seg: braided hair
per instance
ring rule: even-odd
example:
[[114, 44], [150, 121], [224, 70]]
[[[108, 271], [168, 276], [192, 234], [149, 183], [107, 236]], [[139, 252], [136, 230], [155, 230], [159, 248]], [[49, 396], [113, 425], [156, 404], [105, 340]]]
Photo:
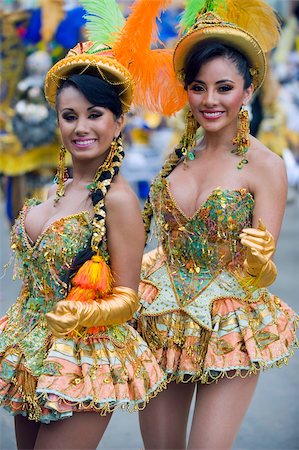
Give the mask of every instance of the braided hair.
[[124, 152], [121, 141], [121, 134], [116, 140], [112, 142], [110, 151], [105, 161], [102, 166], [100, 166], [94, 178], [94, 180], [90, 188], [91, 192], [90, 196], [94, 207], [93, 230], [93, 235], [91, 236], [89, 244], [87, 248], [79, 252], [75, 257], [69, 270], [65, 281], [69, 284], [71, 279], [83, 264], [91, 258], [100, 248], [106, 234], [106, 213], [105, 198], [114, 178], [118, 173], [124, 157]]
[[[162, 168], [157, 177], [160, 178], [165, 179], [174, 169], [182, 159], [185, 155], [185, 153], [182, 145], [179, 145], [169, 156], [162, 167]], [[147, 241], [150, 230], [152, 217], [153, 217], [153, 211], [152, 206], [150, 200], [150, 193], [144, 205], [144, 209], [142, 213], [143, 220], [145, 229], [146, 241]]]
[[[112, 141], [108, 154], [104, 162], [98, 169], [92, 182], [89, 186], [91, 200], [94, 208], [93, 229], [93, 233], [90, 239], [88, 247], [78, 253], [73, 260], [70, 268], [65, 277], [64, 281], [70, 286], [70, 280], [74, 276], [81, 266], [100, 250], [101, 245], [106, 235], [106, 215], [105, 198], [114, 178], [118, 173], [124, 157], [121, 135]], [[60, 93], [65, 87], [72, 86], [79, 90], [91, 104], [108, 108], [114, 115], [115, 119], [119, 118], [122, 114], [122, 107], [117, 93], [112, 85], [96, 76], [85, 74], [73, 74], [61, 85], [57, 93], [57, 100]]]

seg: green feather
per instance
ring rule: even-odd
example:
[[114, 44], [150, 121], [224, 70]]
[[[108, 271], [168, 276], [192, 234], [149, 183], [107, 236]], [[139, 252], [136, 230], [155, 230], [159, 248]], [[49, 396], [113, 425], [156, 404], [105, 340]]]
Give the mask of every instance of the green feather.
[[89, 40], [99, 43], [108, 45], [113, 43], [125, 22], [123, 15], [119, 6], [115, 0], [81, 0], [80, 3], [86, 11], [84, 17], [87, 21], [86, 27]]
[[182, 33], [187, 32], [190, 27], [195, 23], [195, 20], [197, 15], [204, 7], [206, 3], [206, 0], [187, 0], [186, 2], [186, 6], [183, 14], [182, 14], [180, 22], [179, 27]]
[[179, 26], [181, 33], [186, 33], [191, 26], [195, 23], [197, 15], [203, 13], [210, 11], [216, 12], [221, 7], [226, 9], [226, 0], [187, 0], [185, 10], [182, 15]]

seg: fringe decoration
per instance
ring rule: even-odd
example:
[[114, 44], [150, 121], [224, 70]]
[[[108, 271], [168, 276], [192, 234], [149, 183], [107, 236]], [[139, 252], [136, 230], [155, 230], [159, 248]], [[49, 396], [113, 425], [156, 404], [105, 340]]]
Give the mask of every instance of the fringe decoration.
[[71, 282], [74, 286], [82, 288], [86, 290], [93, 290], [98, 291], [101, 297], [111, 292], [113, 283], [113, 279], [110, 267], [108, 265], [100, 255], [94, 255], [90, 260], [86, 261], [78, 271]]
[[[103, 257], [98, 254], [92, 256], [92, 258], [84, 263], [77, 272], [72, 281], [73, 286], [65, 299], [69, 301], [92, 302], [104, 297], [112, 291], [113, 283], [113, 276], [110, 268], [103, 258]], [[100, 326], [98, 327], [93, 327], [89, 328], [83, 332], [79, 329], [73, 332], [81, 338], [86, 334], [94, 334], [105, 330], [106, 326]]]
[[91, 289], [83, 288], [79, 286], [74, 286], [70, 291], [67, 297], [66, 296], [66, 300], [75, 301], [79, 301], [90, 302], [94, 300], [96, 300], [97, 294], [95, 290]]
[[113, 51], [117, 60], [127, 68], [128, 68], [135, 82], [134, 103], [138, 105], [143, 106], [152, 111], [157, 111], [169, 116], [181, 109], [187, 102], [187, 97], [183, 87], [177, 79], [174, 73], [172, 59], [173, 51], [168, 49], [157, 49], [151, 50], [151, 46], [158, 42], [158, 36], [156, 19], [160, 17], [160, 11], [168, 6], [170, 0], [141, 0], [133, 5], [132, 11], [125, 24], [118, 39], [114, 42]]
[[117, 35], [121, 30], [125, 22], [123, 15], [119, 6], [115, 0], [81, 0], [81, 4], [86, 11], [87, 11], [84, 17], [87, 21], [86, 27], [89, 40], [94, 41], [92, 42], [109, 45], [113, 43]]
[[28, 409], [28, 419], [30, 420], [39, 421], [42, 411], [41, 407], [40, 407], [36, 393], [36, 388], [37, 382], [36, 378], [32, 375], [26, 370], [20, 368], [17, 373], [17, 376], [12, 378], [12, 382], [15, 386], [19, 395], [20, 395], [22, 399], [26, 405]]

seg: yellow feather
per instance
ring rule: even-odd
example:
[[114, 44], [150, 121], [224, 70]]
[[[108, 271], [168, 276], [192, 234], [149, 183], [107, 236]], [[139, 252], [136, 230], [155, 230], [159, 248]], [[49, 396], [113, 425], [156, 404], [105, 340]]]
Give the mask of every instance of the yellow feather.
[[277, 17], [271, 6], [261, 0], [227, 0], [226, 8], [220, 7], [217, 12], [223, 18], [229, 22], [236, 24], [254, 36], [260, 44], [264, 52], [268, 52], [277, 45], [279, 38], [280, 25]]

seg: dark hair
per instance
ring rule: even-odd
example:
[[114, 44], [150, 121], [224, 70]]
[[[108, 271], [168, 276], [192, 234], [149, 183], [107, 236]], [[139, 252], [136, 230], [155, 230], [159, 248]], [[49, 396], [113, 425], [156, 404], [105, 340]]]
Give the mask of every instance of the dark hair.
[[[92, 105], [108, 108], [114, 115], [117, 120], [122, 114], [122, 109], [118, 94], [112, 85], [96, 76], [85, 74], [73, 74], [62, 83], [57, 92], [56, 101], [56, 105], [60, 94], [66, 87], [72, 86], [79, 90]], [[99, 172], [100, 174], [98, 178], [96, 173], [94, 180], [97, 186], [91, 193], [91, 198], [94, 208], [95, 215], [92, 223], [98, 223], [101, 221], [103, 227], [105, 227], [106, 210], [105, 203], [105, 198], [108, 191], [114, 178], [118, 174], [124, 155], [123, 146], [118, 144], [112, 156], [111, 163], [107, 169]], [[94, 252], [91, 247], [91, 237], [90, 239], [87, 248], [80, 251], [75, 256], [70, 267], [61, 279], [71, 288], [71, 279], [83, 264], [93, 256]], [[118, 139], [118, 143], [121, 139], [121, 134]]]
[[195, 46], [191, 51], [187, 57], [184, 69], [185, 75], [184, 86], [185, 84], [185, 89], [193, 82], [202, 66], [207, 62], [219, 56], [226, 58], [234, 63], [239, 73], [244, 78], [244, 89], [246, 89], [252, 84], [252, 76], [250, 73], [250, 67], [248, 61], [244, 55], [234, 48], [220, 43], [216, 41], [205, 41]]
[[[226, 58], [235, 63], [238, 71], [244, 78], [244, 89], [248, 88], [252, 82], [252, 77], [249, 71], [249, 65], [247, 59], [238, 51], [233, 48], [210, 40], [208, 44], [205, 42], [198, 45], [191, 51], [187, 58], [184, 70], [185, 70], [185, 90], [194, 81], [202, 65], [216, 57], [221, 56]], [[158, 176], [163, 179], [167, 177], [183, 158], [184, 156], [183, 150], [180, 144], [170, 155], [164, 164]], [[153, 211], [149, 195], [145, 203], [143, 213], [142, 212], [146, 236], [146, 242], [150, 230]]]
[[111, 84], [104, 80], [99, 78], [100, 77], [87, 74], [73, 74], [63, 81], [57, 92], [56, 101], [56, 105], [60, 93], [67, 87], [72, 86], [79, 90], [90, 103], [96, 106], [99, 106], [107, 108], [118, 118], [122, 115], [122, 106], [117, 92]]

